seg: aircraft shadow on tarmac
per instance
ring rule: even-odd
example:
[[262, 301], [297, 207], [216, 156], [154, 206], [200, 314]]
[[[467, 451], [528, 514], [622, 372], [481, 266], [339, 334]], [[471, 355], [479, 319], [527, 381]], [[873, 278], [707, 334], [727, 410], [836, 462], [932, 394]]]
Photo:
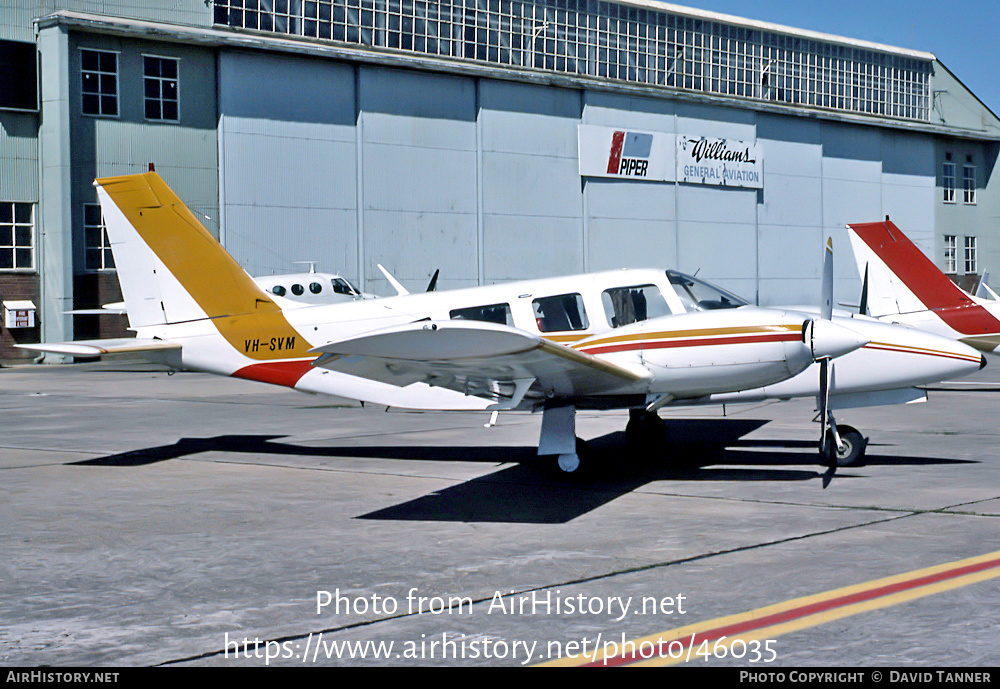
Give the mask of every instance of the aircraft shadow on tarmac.
[[[431, 446], [427, 445], [331, 446], [314, 447], [278, 442], [279, 435], [228, 435], [205, 438], [184, 438], [171, 445], [153, 447], [70, 463], [75, 465], [133, 467], [210, 452], [271, 457], [280, 456], [317, 459], [364, 458], [410, 461], [482, 462], [506, 465], [502, 469], [400, 504], [357, 516], [361, 519], [382, 520], [528, 523], [566, 523], [651, 482], [663, 480], [684, 481], [782, 482], [824, 479], [826, 468], [819, 465], [814, 440], [749, 440], [742, 437], [766, 424], [767, 420], [707, 419], [689, 420], [667, 419], [669, 443], [659, 457], [636, 458], [626, 443], [624, 432], [615, 432], [590, 440], [592, 469], [580, 475], [561, 474], [552, 462], [540, 461], [533, 446]], [[871, 445], [865, 465], [923, 465], [976, 463], [967, 460], [879, 455]], [[839, 469], [834, 480], [858, 478], [847, 469]]]

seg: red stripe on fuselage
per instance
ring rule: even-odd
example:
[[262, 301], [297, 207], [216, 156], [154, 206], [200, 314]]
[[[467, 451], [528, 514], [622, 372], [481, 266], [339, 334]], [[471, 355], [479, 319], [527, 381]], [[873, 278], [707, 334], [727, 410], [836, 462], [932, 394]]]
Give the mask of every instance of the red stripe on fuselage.
[[1000, 332], [1000, 321], [987, 310], [973, 301], [937, 268], [930, 259], [890, 221], [876, 223], [854, 224], [849, 226], [927, 308], [937, 314], [950, 327], [963, 335], [976, 335]]
[[797, 331], [763, 335], [753, 335], [666, 340], [636, 341], [610, 345], [593, 347], [584, 347], [580, 350], [591, 355], [613, 352], [696, 346], [761, 343], [768, 342], [793, 341], [801, 341], [801, 336]]
[[257, 363], [246, 366], [234, 372], [231, 376], [245, 379], [285, 386], [292, 387], [312, 368], [312, 359], [302, 359], [297, 360]]

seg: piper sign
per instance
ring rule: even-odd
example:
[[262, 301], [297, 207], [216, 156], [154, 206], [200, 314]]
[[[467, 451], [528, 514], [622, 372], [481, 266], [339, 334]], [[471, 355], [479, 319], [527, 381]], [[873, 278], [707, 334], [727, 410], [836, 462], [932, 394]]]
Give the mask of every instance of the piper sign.
[[581, 176], [621, 178], [654, 181], [673, 181], [675, 177], [674, 150], [674, 135], [660, 132], [646, 132], [586, 125], [579, 125], [579, 150], [580, 172]]

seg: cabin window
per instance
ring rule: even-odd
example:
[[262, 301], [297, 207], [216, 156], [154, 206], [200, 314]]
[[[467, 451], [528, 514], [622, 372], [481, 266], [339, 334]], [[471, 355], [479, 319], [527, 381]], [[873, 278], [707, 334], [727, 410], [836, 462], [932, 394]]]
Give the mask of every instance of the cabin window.
[[304, 287], [300, 284], [296, 283], [291, 286], [291, 291], [295, 296], [300, 296], [304, 294]]
[[313, 282], [309, 285], [309, 289], [311, 293], [317, 295], [322, 292], [322, 285], [317, 282]]
[[658, 287], [650, 284], [638, 286], [607, 289], [602, 294], [602, 301], [609, 324], [615, 328], [652, 318], [670, 315], [670, 310]]
[[451, 319], [456, 320], [471, 320], [501, 324], [502, 325], [513, 326], [513, 321], [510, 306], [506, 303], [497, 304], [464, 308], [451, 310], [449, 314]]
[[540, 332], [553, 332], [573, 330], [586, 330], [589, 325], [582, 298], [579, 294], [567, 294], [535, 299], [532, 303], [537, 326]]
[[271, 289], [272, 293], [278, 296], [284, 296], [286, 293], [286, 288], [281, 285], [274, 285]]

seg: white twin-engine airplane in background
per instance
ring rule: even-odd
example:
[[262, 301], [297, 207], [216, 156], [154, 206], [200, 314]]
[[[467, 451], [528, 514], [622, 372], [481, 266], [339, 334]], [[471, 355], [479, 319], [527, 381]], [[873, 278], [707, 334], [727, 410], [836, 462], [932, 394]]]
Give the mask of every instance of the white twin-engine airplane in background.
[[981, 279], [977, 295], [967, 294], [953, 282], [901, 231], [888, 218], [883, 222], [848, 225], [848, 232], [860, 274], [865, 277], [861, 310], [883, 321], [903, 324], [962, 341], [982, 351], [995, 352], [1000, 344], [1000, 299]]
[[[310, 265], [310, 271], [306, 273], [290, 273], [253, 277], [254, 282], [266, 292], [311, 304], [326, 304], [365, 299], [377, 298], [372, 294], [363, 293], [348, 280], [339, 274], [319, 272], [314, 271], [315, 262], [307, 261]], [[126, 315], [125, 302], [106, 303], [99, 308], [69, 310], [63, 313], [74, 315], [95, 315], [99, 316], [116, 315]], [[436, 274], [429, 287], [428, 291], [432, 291], [436, 281]]]
[[282, 385], [306, 392], [331, 394], [393, 407], [424, 409], [530, 410], [543, 412], [538, 455], [555, 455], [562, 470], [575, 471], [580, 463], [575, 427], [575, 409], [631, 409], [626, 437], [643, 445], [657, 441], [662, 423], [656, 413], [663, 406], [816, 395], [822, 426], [820, 449], [832, 467], [861, 459], [865, 442], [857, 431], [835, 425], [832, 408], [914, 400], [911, 387], [973, 372], [985, 362], [980, 353], [957, 341], [861, 317], [832, 317], [832, 266], [829, 250], [824, 268], [824, 302], [819, 315], [757, 307], [697, 279], [669, 270], [623, 270], [313, 306], [266, 293], [226, 252], [155, 172], [96, 180], [130, 324], [137, 338], [29, 345], [33, 349], [76, 357], [124, 352], [139, 353], [172, 366]]

